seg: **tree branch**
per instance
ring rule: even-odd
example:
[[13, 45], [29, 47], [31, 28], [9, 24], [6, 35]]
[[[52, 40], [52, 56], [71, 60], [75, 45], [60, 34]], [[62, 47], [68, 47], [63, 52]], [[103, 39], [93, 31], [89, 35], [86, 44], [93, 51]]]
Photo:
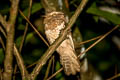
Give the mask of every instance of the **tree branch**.
[[112, 32], [117, 29], [120, 25], [120, 24], [116, 25], [115, 27], [105, 34], [99, 39], [95, 42], [89, 47], [84, 51], [78, 55], [78, 58], [83, 54], [87, 52], [88, 51], [98, 43], [102, 40]]
[[[18, 66], [20, 69], [22, 77], [23, 80], [28, 79], [28, 73], [24, 64], [24, 62], [19, 52], [18, 51], [17, 47], [15, 46], [15, 42], [14, 44], [14, 55], [16, 58]], [[4, 35], [6, 39], [7, 37], [7, 36], [4, 30], [0, 29], [0, 30]], [[3, 42], [2, 38], [1, 39]]]
[[[24, 33], [22, 37], [22, 40], [21, 40], [20, 47], [19, 47], [19, 53], [21, 53], [24, 42], [27, 33], [27, 30], [28, 30], [28, 23], [26, 22], [26, 26], [25, 27]], [[29, 1], [28, 16], [27, 17], [28, 17], [28, 20], [30, 18], [30, 14], [31, 14], [31, 8], [32, 8], [32, 0]], [[23, 68], [21, 70], [22, 71], [22, 74], [24, 76], [25, 72], [27, 72], [25, 69], [25, 68], [22, 67], [22, 66], [20, 68]], [[15, 65], [15, 69], [14, 69], [14, 78], [16, 73], [16, 70], [17, 70], [17, 64]], [[16, 49], [16, 52], [18, 52], [17, 49]], [[28, 73], [25, 73], [28, 74]], [[16, 47], [15, 47], [16, 48]], [[18, 61], [19, 62], [19, 61]], [[23, 79], [24, 79], [24, 78]]]
[[28, 73], [24, 64], [24, 62], [19, 52], [18, 53], [18, 48], [17, 50], [15, 43], [14, 45], [14, 54], [16, 58], [17, 62], [21, 72], [22, 78], [22, 80], [29, 79]]
[[9, 25], [8, 24], [4, 17], [0, 14], [0, 21], [4, 28], [7, 29], [5, 28]]
[[43, 80], [47, 80], [50, 70], [52, 62], [54, 58], [54, 57], [53, 55], [49, 61], [47, 69]]
[[[78, 55], [78, 58], [83, 54], [87, 52], [88, 51], [98, 43], [102, 40], [112, 32], [120, 26], [120, 25], [116, 25], [115, 27], [106, 33], [102, 36], [97, 36], [100, 37], [96, 42], [91, 45], [84, 51]], [[49, 80], [53, 78], [53, 77], [57, 75], [57, 74], [63, 70], [63, 67], [61, 68], [51, 76], [46, 80]]]
[[24, 18], [30, 25], [38, 35], [43, 41], [48, 47], [49, 45], [48, 43], [44, 38], [39, 32], [32, 24], [29, 20], [23, 13], [20, 9], [19, 11], [20, 13]]
[[104, 35], [99, 35], [101, 36], [98, 36], [88, 40], [80, 42], [76, 42], [75, 44], [75, 48], [80, 48], [81, 45], [85, 44], [98, 39], [102, 37]]
[[82, 0], [81, 4], [80, 4], [75, 12], [75, 13], [70, 20], [70, 21], [67, 26], [61, 33], [59, 37], [48, 49], [44, 54], [39, 60], [38, 63], [32, 72], [30, 76], [32, 80], [36, 79], [35, 78], [39, 73], [42, 67], [51, 56], [56, 49], [61, 43], [65, 38], [68, 32], [72, 26], [75, 22], [77, 18], [85, 6], [88, 0]]
[[13, 54], [13, 49], [14, 43], [13, 45], [14, 41], [14, 38], [15, 24], [16, 19], [18, 11], [18, 8], [19, 0], [11, 0], [11, 7], [9, 20], [6, 28], [7, 32], [6, 48], [5, 57], [4, 64], [4, 68], [3, 79], [6, 80], [11, 80], [12, 78], [12, 74], [13, 70], [12, 66]]
[[115, 75], [112, 77], [106, 80], [112, 80], [118, 77], [120, 77], [120, 73], [116, 75]]
[[[24, 32], [21, 43], [19, 49], [20, 53], [21, 53], [24, 41], [27, 33], [28, 27], [28, 23], [26, 21], [26, 24]], [[32, 0], [30, 0], [29, 3], [28, 14], [27, 18], [29, 19], [30, 17], [32, 5]]]

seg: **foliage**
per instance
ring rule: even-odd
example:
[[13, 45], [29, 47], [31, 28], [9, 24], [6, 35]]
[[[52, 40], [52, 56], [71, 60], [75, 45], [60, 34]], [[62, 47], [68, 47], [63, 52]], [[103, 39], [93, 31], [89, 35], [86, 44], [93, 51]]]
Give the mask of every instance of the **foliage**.
[[[80, 39], [79, 41], [83, 40], [84, 41], [90, 39], [99, 35], [104, 34], [107, 32], [116, 25], [119, 24], [120, 24], [120, 15], [110, 12], [101, 10], [100, 7], [103, 6], [104, 8], [104, 5], [110, 7], [110, 8], [113, 7], [119, 11], [120, 14], [120, 11], [118, 7], [120, 7], [120, 3], [119, 1], [109, 0], [114, 2], [112, 3], [105, 2], [108, 0], [93, 0], [95, 1], [89, 0], [88, 4], [87, 5], [82, 13], [78, 18], [72, 29], [74, 39]], [[120, 31], [118, 30], [116, 30], [105, 39], [98, 44], [89, 51], [87, 52], [87, 56], [88, 60], [99, 74], [101, 75], [103, 79], [106, 79], [114, 75], [116, 67], [117, 65], [118, 74], [120, 71], [120, 67], [119, 60], [120, 53], [119, 55], [120, 50], [119, 46], [118, 48], [117, 46], [113, 40], [113, 36], [117, 36], [118, 39], [120, 35]], [[47, 47], [44, 43], [38, 36], [30, 26], [29, 24], [27, 34], [25, 40], [22, 50], [21, 54], [23, 57], [26, 66], [30, 65], [38, 60], [44, 53], [47, 49]], [[39, 31], [44, 37], [46, 40], [43, 28], [43, 24], [38, 24], [43, 22], [36, 23], [36, 21], [42, 21], [45, 14], [45, 12], [41, 3], [39, 0], [33, 0], [31, 13], [30, 20], [33, 25], [41, 25], [36, 27]], [[26, 20], [25, 22], [25, 20], [19, 13], [16, 22], [15, 41], [17, 48], [19, 48], [21, 43], [22, 38], [25, 27]], [[2, 1], [4, 0], [0, 1], [0, 13], [7, 16], [7, 19], [9, 16], [10, 3], [8, 0], [4, 1]], [[28, 12], [28, 10], [29, 0], [21, 0], [19, 8], [20, 9], [22, 10], [25, 16], [27, 16]], [[80, 2], [80, 0], [69, 0], [68, 4], [69, 4], [70, 15], [74, 13], [76, 8]], [[1, 43], [0, 46], [0, 67], [4, 65], [3, 64], [5, 53], [3, 49]], [[52, 79], [63, 80], [69, 78], [66, 76], [65, 75], [63, 71], [62, 71], [54, 78]], [[54, 72], [58, 70], [61, 67], [59, 62], [59, 58], [55, 58], [55, 60], [54, 64], [56, 64], [55, 66], [55, 70]], [[43, 79], [44, 77], [47, 65], [47, 63], [45, 66], [38, 77], [39, 78]], [[93, 41], [86, 44], [85, 43], [85, 47], [89, 47], [95, 41]], [[31, 67], [27, 69], [31, 72], [33, 68], [34, 67]], [[3, 39], [4, 38], [2, 33], [0, 31], [0, 37], [1, 35]], [[59, 57], [60, 56], [55, 53], [54, 55], [57, 57]], [[19, 76], [15, 78], [17, 79], [19, 80]], [[71, 80], [73, 79], [75, 78], [71, 78]], [[116, 4], [116, 5], [114, 4], [115, 2]], [[81, 38], [82, 36], [83, 38], [83, 39]], [[18, 75], [20, 75], [19, 72]], [[120, 38], [119, 41], [120, 43]], [[51, 72], [49, 75], [50, 76]]]

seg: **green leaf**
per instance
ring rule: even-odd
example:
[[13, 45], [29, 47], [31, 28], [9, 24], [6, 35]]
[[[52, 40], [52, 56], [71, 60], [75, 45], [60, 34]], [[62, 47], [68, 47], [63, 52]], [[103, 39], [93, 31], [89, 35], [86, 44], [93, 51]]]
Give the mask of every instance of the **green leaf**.
[[31, 42], [31, 40], [34, 36], [34, 34], [32, 33], [28, 33], [26, 37], [25, 43], [28, 43], [30, 40]]
[[40, 10], [42, 7], [40, 3], [36, 3], [32, 6], [32, 10], [31, 14], [33, 14]]
[[[64, 77], [60, 71], [55, 77], [57, 80], [65, 80]], [[60, 63], [57, 61], [56, 64], [56, 71], [60, 69], [61, 67]]]
[[105, 70], [109, 69], [112, 64], [111, 62], [103, 61], [99, 63], [98, 66], [101, 71], [105, 71]]
[[[33, 14], [40, 10], [42, 7], [41, 3], [35, 3], [32, 5], [31, 14]], [[26, 17], [28, 14], [28, 8], [26, 8], [23, 12]], [[21, 24], [23, 17], [19, 17], [18, 19], [18, 23], [19, 21]]]
[[59, 70], [61, 66], [59, 62], [57, 60], [56, 65], [56, 70]]
[[17, 28], [19, 30], [24, 30], [25, 29], [25, 25], [21, 24], [19, 24]]
[[16, 41], [16, 46], [19, 47], [21, 43], [22, 39], [22, 36], [21, 36], [17, 38]]
[[98, 16], [93, 16], [94, 19], [97, 23], [99, 18]]
[[[40, 10], [42, 7], [40, 3], [36, 3], [32, 5], [32, 9], [31, 14], [33, 14]], [[28, 14], [28, 8], [23, 11], [23, 12], [25, 16]]]
[[41, 49], [37, 48], [39, 49], [34, 49], [32, 52], [32, 56], [35, 57], [37, 57], [42, 56], [42, 55], [44, 52], [45, 51], [44, 48]]
[[96, 5], [96, 3], [93, 3], [89, 9], [88, 7], [87, 13], [88, 13], [99, 16], [103, 17], [108, 20], [115, 24], [120, 24], [120, 17], [118, 15], [105, 11], [100, 10]]
[[25, 40], [25, 44], [29, 43], [34, 44], [38, 44], [39, 40], [35, 37], [34, 32], [30, 32], [32, 33], [28, 33]]

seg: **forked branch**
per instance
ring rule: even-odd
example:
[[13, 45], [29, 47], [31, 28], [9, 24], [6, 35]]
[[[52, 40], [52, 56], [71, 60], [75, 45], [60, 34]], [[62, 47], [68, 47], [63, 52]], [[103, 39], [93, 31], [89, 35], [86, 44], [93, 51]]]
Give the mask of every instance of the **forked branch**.
[[70, 21], [67, 26], [61, 33], [59, 37], [48, 49], [44, 54], [39, 60], [38, 63], [32, 72], [30, 76], [32, 80], [34, 80], [39, 73], [42, 67], [47, 61], [51, 56], [56, 49], [61, 43], [65, 38], [70, 29], [75, 22], [77, 18], [85, 6], [88, 0], [82, 0], [81, 4], [79, 5], [75, 13], [71, 18]]
[[6, 45], [5, 57], [4, 64], [4, 70], [3, 79], [6, 80], [11, 80], [12, 78], [12, 74], [13, 70], [12, 65], [13, 57], [13, 53], [14, 39], [15, 24], [15, 23], [18, 11], [18, 8], [19, 0], [11, 0], [11, 4], [10, 15], [9, 20], [7, 26], [5, 24], [6, 31], [7, 29], [6, 33], [7, 31]]

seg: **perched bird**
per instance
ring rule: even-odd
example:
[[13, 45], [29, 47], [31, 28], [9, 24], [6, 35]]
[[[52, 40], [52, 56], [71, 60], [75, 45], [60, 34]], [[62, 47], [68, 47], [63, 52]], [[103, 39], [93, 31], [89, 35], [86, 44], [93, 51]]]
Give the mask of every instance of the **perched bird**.
[[[63, 41], [56, 50], [57, 52], [60, 56], [60, 62], [62, 65], [64, 69], [64, 71], [66, 75], [70, 75], [70, 74], [74, 75], [78, 72], [80, 72], [80, 63], [78, 59], [76, 54], [75, 53], [74, 45], [73, 42], [72, 37], [70, 31], [67, 35], [65, 40], [63, 40]], [[54, 11], [47, 13], [44, 20], [45, 29], [45, 33], [48, 40], [50, 44], [54, 43], [54, 42], [59, 36], [61, 32], [61, 30], [62, 30], [66, 27], [65, 23], [66, 25], [67, 21], [64, 14], [65, 13]]]

